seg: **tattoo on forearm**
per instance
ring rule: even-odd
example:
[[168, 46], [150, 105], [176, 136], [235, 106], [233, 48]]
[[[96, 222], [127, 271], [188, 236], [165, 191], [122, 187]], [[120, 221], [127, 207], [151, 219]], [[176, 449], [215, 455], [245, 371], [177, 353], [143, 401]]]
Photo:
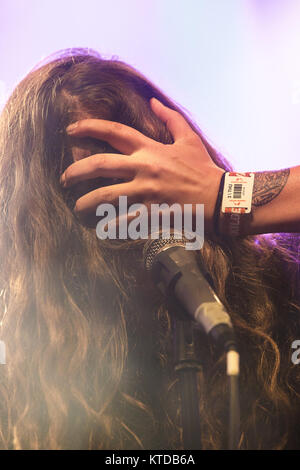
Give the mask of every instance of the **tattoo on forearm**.
[[259, 172], [255, 173], [252, 202], [253, 206], [261, 206], [266, 204], [270, 202], [278, 196], [286, 184], [290, 173], [290, 169], [283, 169], [285, 170], [273, 171], [269, 171]]

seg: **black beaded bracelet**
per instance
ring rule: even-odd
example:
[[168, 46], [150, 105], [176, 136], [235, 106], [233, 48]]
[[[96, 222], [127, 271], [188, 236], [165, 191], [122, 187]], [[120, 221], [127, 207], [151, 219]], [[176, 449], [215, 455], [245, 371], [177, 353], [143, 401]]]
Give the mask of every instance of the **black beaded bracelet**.
[[224, 183], [226, 172], [224, 172], [221, 177], [219, 189], [213, 217], [213, 225], [215, 234], [218, 236], [220, 235], [219, 228], [219, 223], [220, 213], [222, 202], [223, 195]]

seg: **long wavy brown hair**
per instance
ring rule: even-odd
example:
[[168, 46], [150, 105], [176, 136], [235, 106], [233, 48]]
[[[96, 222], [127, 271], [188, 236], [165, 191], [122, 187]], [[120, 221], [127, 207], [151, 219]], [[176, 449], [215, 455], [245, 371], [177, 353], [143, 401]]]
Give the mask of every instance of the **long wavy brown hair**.
[[[108, 242], [97, 239], [94, 229], [79, 222], [72, 209], [80, 189], [63, 190], [59, 183], [60, 174], [72, 161], [72, 144], [65, 131], [67, 124], [88, 116], [122, 122], [163, 143], [173, 143], [166, 126], [153, 114], [148, 99], [155, 97], [168, 106], [181, 112], [203, 140], [210, 155], [219, 166], [228, 169], [229, 165], [209, 143], [188, 116], [163, 93], [132, 67], [118, 60], [104, 59], [97, 53], [79, 49], [60, 53], [39, 65], [19, 84], [6, 104], [0, 119], [0, 276], [2, 315], [0, 340], [5, 341], [7, 364], [0, 366], [0, 447], [6, 449], [182, 449], [178, 384], [173, 369], [171, 316], [164, 300], [145, 274], [142, 265], [142, 242]], [[299, 448], [299, 399], [300, 367], [291, 362], [291, 343], [300, 337], [298, 291], [297, 235], [269, 235], [239, 239], [206, 239], [202, 253], [218, 294], [230, 313], [235, 326], [241, 358], [241, 449], [276, 449]], [[199, 404], [203, 449], [226, 449], [228, 396], [224, 359], [207, 340], [202, 368], [199, 374]], [[111, 151], [105, 142], [94, 142], [88, 139], [85, 144], [100, 153]]]

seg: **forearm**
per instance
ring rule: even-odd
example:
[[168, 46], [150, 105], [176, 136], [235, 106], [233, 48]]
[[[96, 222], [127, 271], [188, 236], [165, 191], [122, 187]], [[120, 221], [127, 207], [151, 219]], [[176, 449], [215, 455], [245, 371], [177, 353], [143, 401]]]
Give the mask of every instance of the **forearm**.
[[[253, 191], [251, 216], [243, 216], [244, 220], [241, 226], [241, 235], [249, 235], [263, 233], [290, 232], [300, 232], [300, 166], [288, 169], [275, 171], [255, 172], [255, 177]], [[223, 214], [221, 214], [220, 222], [221, 230], [225, 227]]]

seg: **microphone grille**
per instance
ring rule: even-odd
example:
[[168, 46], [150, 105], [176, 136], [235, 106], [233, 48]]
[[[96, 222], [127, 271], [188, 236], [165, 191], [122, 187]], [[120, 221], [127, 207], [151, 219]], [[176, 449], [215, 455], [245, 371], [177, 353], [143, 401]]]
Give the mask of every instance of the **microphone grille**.
[[144, 247], [143, 252], [144, 265], [147, 271], [151, 270], [155, 262], [156, 256], [161, 252], [173, 246], [181, 246], [185, 247], [185, 246], [188, 241], [180, 232], [176, 233], [168, 234], [168, 238], [163, 238], [163, 234], [159, 234], [159, 238], [149, 239], [151, 240], [147, 241]]

